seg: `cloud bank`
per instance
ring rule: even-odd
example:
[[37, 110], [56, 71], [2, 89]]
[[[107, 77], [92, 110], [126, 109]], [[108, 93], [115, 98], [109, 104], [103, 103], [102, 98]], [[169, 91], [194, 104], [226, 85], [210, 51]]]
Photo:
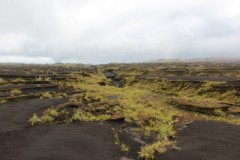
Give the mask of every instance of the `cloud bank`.
[[174, 58], [229, 57], [240, 57], [240, 0], [184, 0], [180, 1], [176, 0], [168, 0], [170, 1], [159, 0], [80, 0], [0, 0], [0, 54], [1, 62], [9, 61], [11, 59], [25, 63], [30, 59], [36, 63], [51, 63], [55, 62], [72, 63], [97, 63], [120, 62], [132, 62], [152, 60], [162, 58]]
[[34, 57], [18, 56], [0, 56], [0, 63], [19, 63], [34, 64], [51, 64], [55, 63], [51, 58], [45, 57]]

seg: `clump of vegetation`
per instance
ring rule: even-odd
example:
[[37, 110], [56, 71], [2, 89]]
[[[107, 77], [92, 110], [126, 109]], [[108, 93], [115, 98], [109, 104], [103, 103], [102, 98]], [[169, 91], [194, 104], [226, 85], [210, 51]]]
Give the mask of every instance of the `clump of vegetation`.
[[0, 98], [0, 103], [5, 103], [6, 101], [7, 100], [1, 99]]
[[129, 152], [129, 147], [125, 144], [122, 143], [120, 146], [120, 150], [123, 152]]
[[225, 116], [227, 114], [225, 112], [220, 109], [215, 109], [213, 113], [214, 115], [219, 116]]
[[0, 79], [0, 84], [5, 82], [1, 77]]
[[22, 94], [22, 91], [18, 89], [14, 89], [10, 91], [10, 95], [11, 94], [15, 95]]
[[17, 79], [13, 79], [12, 82], [25, 82], [26, 80], [22, 78], [15, 78]]
[[47, 98], [51, 99], [52, 98], [62, 98], [67, 96], [67, 94], [65, 93], [60, 93], [48, 92], [44, 92], [46, 93], [42, 93], [40, 96], [41, 99]]
[[141, 147], [141, 150], [137, 153], [139, 154], [139, 158], [145, 159], [147, 160], [151, 160], [155, 158], [154, 153], [156, 153], [156, 152], [160, 154], [162, 154], [166, 152], [168, 150], [166, 149], [175, 148], [177, 149], [177, 147], [176, 147], [174, 142], [167, 140], [164, 141], [159, 142], [161, 141], [159, 141], [149, 145], [147, 145], [143, 147]]
[[31, 118], [30, 118], [28, 122], [32, 125], [30, 126], [33, 126], [41, 122], [41, 120], [37, 115], [35, 112]]
[[36, 80], [34, 81], [51, 81], [51, 78], [46, 75], [40, 75], [34, 79]]
[[54, 119], [52, 116], [44, 114], [45, 115], [41, 116], [41, 123], [51, 123], [55, 120]]
[[44, 110], [44, 115], [48, 115], [49, 116], [54, 117], [58, 116], [58, 112], [57, 109], [51, 108], [49, 110], [48, 108], [45, 112]]
[[44, 111], [42, 116], [40, 117], [41, 123], [53, 123], [55, 119], [59, 114], [58, 110], [53, 108], [50, 108]]
[[41, 99], [46, 98], [53, 98], [53, 95], [49, 92], [44, 92], [46, 93], [42, 93], [40, 97]]
[[142, 147], [140, 151], [137, 153], [139, 154], [138, 158], [149, 160], [153, 160], [155, 158], [154, 154], [155, 150], [151, 148], [150, 149], [147, 147]]
[[110, 115], [104, 114], [98, 115], [94, 115], [89, 112], [86, 112], [79, 109], [75, 109], [77, 110], [74, 110], [73, 116], [71, 117], [70, 122], [79, 121], [104, 121], [110, 118]]
[[29, 122], [31, 126], [37, 125], [38, 124], [49, 123], [53, 123], [56, 118], [58, 117], [59, 113], [57, 110], [58, 109], [50, 108], [46, 110], [45, 110], [42, 115], [43, 116], [38, 116], [35, 112], [33, 115], [29, 120], [28, 122]]

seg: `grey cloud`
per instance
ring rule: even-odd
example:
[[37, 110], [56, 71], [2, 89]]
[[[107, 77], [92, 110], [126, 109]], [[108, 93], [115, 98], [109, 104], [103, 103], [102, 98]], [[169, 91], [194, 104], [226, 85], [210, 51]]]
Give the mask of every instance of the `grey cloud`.
[[65, 0], [38, 0], [34, 1], [30, 0], [2, 0], [0, 3], [0, 56], [14, 56], [33, 57], [47, 57], [57, 62], [105, 63], [110, 62], [132, 62], [164, 58], [188, 58], [218, 56], [232, 56], [239, 57], [240, 47], [240, 2], [237, 0], [225, 0], [219, 1], [195, 0], [197, 1], [184, 0], [180, 2], [176, 0], [165, 1], [161, 0], [123, 0], [119, 1], [105, 0], [100, 1], [96, 0], [71, 1]]

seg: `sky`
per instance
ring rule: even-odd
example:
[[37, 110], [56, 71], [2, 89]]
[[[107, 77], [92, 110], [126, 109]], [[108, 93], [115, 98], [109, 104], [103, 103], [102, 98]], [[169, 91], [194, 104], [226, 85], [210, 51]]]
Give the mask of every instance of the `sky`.
[[240, 0], [143, 0], [0, 0], [0, 62], [39, 63], [87, 63], [96, 64], [114, 62], [138, 62], [169, 58], [181, 58], [185, 59], [192, 58], [219, 57], [240, 57]]

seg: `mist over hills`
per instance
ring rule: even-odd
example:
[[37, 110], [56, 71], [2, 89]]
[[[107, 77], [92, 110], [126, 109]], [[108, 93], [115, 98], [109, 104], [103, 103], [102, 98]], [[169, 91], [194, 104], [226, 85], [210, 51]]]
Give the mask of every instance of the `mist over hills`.
[[176, 62], [205, 62], [220, 63], [240, 63], [240, 58], [232, 57], [212, 57], [208, 58], [200, 58], [184, 59], [160, 59], [151, 61], [147, 61], [144, 63], [161, 63]]
[[160, 59], [148, 61], [138, 61], [126, 63], [120, 62], [118, 62], [100, 63], [95, 64], [91, 63], [62, 63], [58, 62], [46, 63], [35, 63], [37, 62], [31, 63], [22, 61], [10, 62], [0, 62], [0, 65], [25, 65], [29, 64], [38, 65], [66, 65], [64, 64], [72, 65], [76, 64], [77, 65], [93, 65], [110, 64], [123, 64], [140, 63], [188, 63], [201, 62], [218, 63], [240, 63], [240, 57], [211, 57], [207, 58], [196, 58], [186, 59], [176, 58]]

